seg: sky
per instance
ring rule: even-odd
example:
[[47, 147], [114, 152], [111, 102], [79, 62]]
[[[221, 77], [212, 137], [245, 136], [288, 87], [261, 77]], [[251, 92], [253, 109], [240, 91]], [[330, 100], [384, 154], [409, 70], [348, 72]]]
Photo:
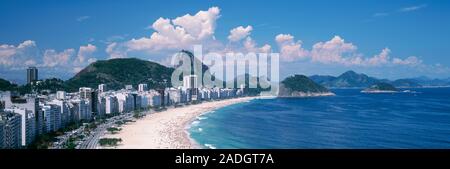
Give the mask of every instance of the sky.
[[340, 1], [328, 0], [301, 1], [277, 0], [258, 1], [254, 0], [166, 0], [162, 1], [88, 0], [69, 1], [47, 0], [36, 1], [20, 0], [1, 0], [0, 5], [0, 77], [22, 84], [25, 80], [25, 71], [28, 66], [38, 66], [41, 78], [55, 77], [67, 80], [90, 63], [100, 60], [122, 57], [134, 57], [166, 64], [172, 54], [183, 49], [192, 49], [194, 44], [203, 45], [204, 52], [271, 52], [280, 54], [280, 71], [281, 77], [297, 74], [314, 75], [338, 75], [348, 70], [352, 70], [380, 78], [392, 79], [425, 76], [436, 78], [450, 78], [450, 52], [447, 47], [450, 37], [450, 1], [402, 0], [365, 0], [361, 1], [345, 0]]

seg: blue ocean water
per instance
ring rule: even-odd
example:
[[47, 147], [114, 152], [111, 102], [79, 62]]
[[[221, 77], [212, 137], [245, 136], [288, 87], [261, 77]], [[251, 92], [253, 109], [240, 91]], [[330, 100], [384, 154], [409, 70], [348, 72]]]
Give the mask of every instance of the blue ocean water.
[[408, 89], [416, 92], [385, 94], [366, 94], [357, 89], [346, 89], [332, 90], [337, 95], [332, 97], [300, 98], [256, 99], [249, 102], [232, 105], [201, 116], [194, 122], [189, 130], [192, 138], [206, 148], [332, 148], [450, 148], [450, 88], [425, 88], [421, 89]]

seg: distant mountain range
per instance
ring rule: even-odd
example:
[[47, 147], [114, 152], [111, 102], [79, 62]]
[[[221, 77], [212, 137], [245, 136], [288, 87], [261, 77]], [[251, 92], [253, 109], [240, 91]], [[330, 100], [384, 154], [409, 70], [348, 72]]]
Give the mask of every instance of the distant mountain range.
[[425, 77], [412, 78], [400, 79], [392, 81], [385, 79], [378, 79], [361, 73], [357, 73], [353, 71], [348, 71], [336, 77], [327, 75], [314, 75], [309, 77], [314, 81], [319, 84], [329, 88], [366, 88], [377, 83], [381, 82], [390, 84], [396, 87], [402, 88], [415, 87], [427, 87], [446, 86], [450, 86], [450, 79], [432, 79]]
[[[14, 90], [22, 93], [28, 93], [34, 90], [40, 92], [54, 92], [58, 90], [63, 90], [71, 92], [75, 92], [81, 87], [87, 87], [96, 88], [100, 84], [106, 84], [109, 89], [115, 90], [120, 89], [129, 84], [136, 86], [137, 84], [144, 83], [149, 85], [149, 88], [166, 87], [171, 87], [171, 78], [174, 68], [164, 66], [154, 62], [142, 60], [134, 58], [122, 58], [118, 59], [102, 60], [92, 63], [67, 81], [55, 78], [43, 80], [36, 85], [32, 86], [28, 84], [20, 86], [0, 78], [0, 90]], [[284, 92], [321, 93], [329, 92], [327, 88], [366, 88], [381, 82], [390, 84], [396, 87], [417, 87], [440, 86], [450, 86], [450, 79], [431, 79], [426, 77], [422, 77], [406, 79], [400, 79], [392, 81], [385, 79], [379, 79], [352, 71], [348, 71], [336, 77], [332, 76], [315, 75], [308, 77], [301, 75], [296, 75], [286, 78], [280, 83], [280, 87]], [[248, 79], [246, 83], [246, 90], [253, 95], [265, 90], [259, 87], [255, 89], [248, 89], [248, 81], [257, 81], [262, 82], [260, 78], [250, 77], [247, 73], [244, 79]], [[193, 61], [198, 62], [193, 54], [187, 51], [182, 51], [182, 53], [187, 54]], [[202, 71], [211, 76], [207, 66], [203, 64]], [[218, 79], [220, 83], [226, 84]]]

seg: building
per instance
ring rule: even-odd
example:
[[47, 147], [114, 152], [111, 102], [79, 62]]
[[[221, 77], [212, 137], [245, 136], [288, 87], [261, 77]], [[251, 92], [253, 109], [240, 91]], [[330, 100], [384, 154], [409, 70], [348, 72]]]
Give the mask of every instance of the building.
[[21, 127], [21, 117], [19, 114], [7, 112], [0, 112], [0, 149], [16, 149], [21, 147], [22, 143], [21, 138], [22, 140]]
[[33, 82], [38, 80], [38, 69], [35, 67], [29, 67], [27, 70], [27, 83], [29, 84]]
[[89, 102], [91, 107], [89, 109], [93, 112], [97, 112], [97, 100], [98, 102], [97, 94], [92, 88], [84, 87], [80, 88], [79, 87], [79, 91], [80, 97], [81, 99], [85, 99]]
[[125, 88], [127, 90], [133, 90], [133, 86], [131, 85], [126, 85]]
[[4, 102], [5, 106], [5, 108], [10, 108], [14, 107], [18, 108], [22, 108], [32, 112], [35, 121], [34, 124], [36, 126], [32, 127], [37, 131], [34, 132], [38, 135], [42, 134], [43, 132], [44, 124], [43, 113], [39, 108], [39, 98], [33, 95], [28, 95], [24, 97], [19, 97], [16, 93], [12, 93], [8, 91], [9, 92], [3, 92], [3, 93], [0, 100]]
[[10, 107], [12, 108], [7, 108], [6, 107], [5, 112], [14, 113], [16, 113], [20, 115], [21, 117], [21, 144], [22, 146], [26, 146], [33, 142], [37, 134], [36, 131], [36, 123], [35, 118], [33, 112], [24, 108], [14, 107]]
[[107, 91], [106, 86], [105, 84], [102, 84], [98, 85], [98, 92], [101, 93], [106, 92]]
[[138, 90], [139, 92], [143, 92], [148, 90], [147, 85], [148, 84], [139, 84], [138, 86]]
[[182, 91], [180, 89], [174, 88], [168, 88], [166, 92], [167, 92], [168, 101], [168, 105], [173, 105], [181, 103], [182, 99]]
[[119, 113], [128, 112], [130, 112], [134, 110], [134, 97], [130, 93], [121, 91], [123, 92], [116, 93], [115, 96], [117, 98], [118, 104], [118, 109]]
[[185, 90], [187, 97], [186, 95], [186, 99], [188, 102], [192, 101], [196, 101], [198, 97], [198, 80], [197, 75], [188, 75], [183, 77], [183, 89]]
[[61, 114], [60, 112], [61, 110], [59, 106], [55, 104], [43, 104], [42, 103], [41, 108], [44, 114], [44, 131], [47, 133], [55, 132], [61, 128]]
[[82, 87], [80, 88], [79, 89], [80, 98], [82, 99], [91, 99], [91, 95], [93, 90], [91, 88], [85, 87]]
[[105, 101], [105, 114], [108, 115], [115, 114], [119, 113], [119, 109], [118, 102], [117, 98], [114, 96], [109, 95], [104, 97]]
[[60, 100], [56, 99], [49, 102], [47, 102], [47, 104], [57, 106], [55, 107], [59, 108], [59, 116], [60, 120], [58, 121], [56, 121], [56, 124], [57, 128], [59, 124], [59, 128], [63, 128], [67, 126], [69, 123], [73, 121], [71, 118], [72, 117], [70, 112], [68, 102], [65, 100]]
[[74, 99], [69, 102], [69, 109], [72, 114], [72, 117], [73, 121], [89, 121], [92, 119], [92, 115], [91, 106], [88, 100], [84, 99]]
[[60, 100], [65, 100], [66, 98], [66, 92], [64, 91], [57, 91], [56, 96], [57, 99]]

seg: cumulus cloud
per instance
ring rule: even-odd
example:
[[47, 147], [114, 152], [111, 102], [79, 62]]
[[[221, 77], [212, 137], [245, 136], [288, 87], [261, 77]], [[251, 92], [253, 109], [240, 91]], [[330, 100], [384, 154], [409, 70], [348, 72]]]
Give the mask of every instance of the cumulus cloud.
[[122, 45], [116, 42], [109, 44], [105, 50], [105, 51], [109, 56], [110, 59], [119, 58], [123, 58], [127, 56], [126, 51]]
[[316, 43], [313, 47], [311, 53], [312, 61], [316, 62], [327, 63], [341, 63], [345, 64], [352, 63], [357, 63], [359, 59], [349, 59], [349, 57], [351, 57], [355, 56], [355, 53], [357, 49], [357, 47], [351, 43], [346, 43], [344, 39], [343, 39], [339, 36], [335, 36], [329, 41]]
[[421, 60], [415, 56], [410, 56], [406, 58], [406, 59], [394, 58], [392, 62], [395, 64], [402, 65], [410, 65], [414, 66], [422, 64], [422, 60]]
[[43, 65], [44, 67], [48, 67], [63, 66], [68, 64], [70, 59], [75, 55], [75, 50], [73, 49], [67, 49], [61, 52], [57, 52], [56, 50], [52, 49], [48, 49], [44, 52], [43, 61]]
[[125, 46], [127, 47], [126, 52], [131, 51], [139, 51], [154, 52], [164, 50], [178, 50], [190, 47], [192, 44], [199, 43], [205, 40], [212, 40], [214, 39], [213, 35], [216, 27], [216, 21], [220, 16], [220, 9], [217, 7], [212, 7], [205, 11], [200, 11], [194, 15], [187, 14], [183, 16], [174, 19], [160, 18], [153, 23], [151, 27], [156, 31], [149, 37], [144, 37], [128, 41]]
[[253, 27], [249, 25], [250, 26], [245, 27], [245, 28], [242, 26], [237, 27], [231, 30], [230, 31], [230, 35], [228, 37], [229, 40], [233, 42], [239, 41], [249, 36], [251, 32], [253, 29]]
[[390, 55], [391, 51], [389, 48], [385, 48], [378, 54], [371, 57], [365, 57], [357, 51], [358, 47], [352, 43], [349, 43], [339, 36], [334, 36], [331, 40], [314, 44], [311, 50], [309, 51], [301, 47], [301, 41], [295, 42], [293, 36], [288, 34], [278, 34], [275, 39], [280, 48], [280, 55], [283, 60], [288, 62], [300, 59], [308, 58], [311, 62], [315, 62], [325, 64], [339, 64], [349, 66], [376, 66], [399, 65], [413, 66], [422, 64], [421, 60], [414, 56], [411, 56], [404, 59], [396, 58], [392, 58]]
[[309, 52], [302, 47], [302, 42], [300, 41], [295, 42], [293, 36], [289, 34], [280, 34], [275, 37], [275, 41], [276, 41], [279, 47], [280, 56], [283, 61], [294, 61], [294, 60], [306, 58], [308, 56]]
[[79, 49], [77, 57], [75, 61], [76, 64], [84, 64], [86, 59], [86, 58], [91, 59], [92, 55], [97, 49], [97, 47], [91, 44], [89, 44], [85, 46], [80, 46]]
[[7, 44], [0, 45], [0, 66], [11, 66], [22, 65], [25, 61], [29, 61], [27, 63], [29, 64], [33, 62], [34, 62], [33, 57], [31, 56], [35, 55], [32, 53], [36, 50], [36, 43], [31, 40], [27, 40], [23, 42], [16, 46]]

